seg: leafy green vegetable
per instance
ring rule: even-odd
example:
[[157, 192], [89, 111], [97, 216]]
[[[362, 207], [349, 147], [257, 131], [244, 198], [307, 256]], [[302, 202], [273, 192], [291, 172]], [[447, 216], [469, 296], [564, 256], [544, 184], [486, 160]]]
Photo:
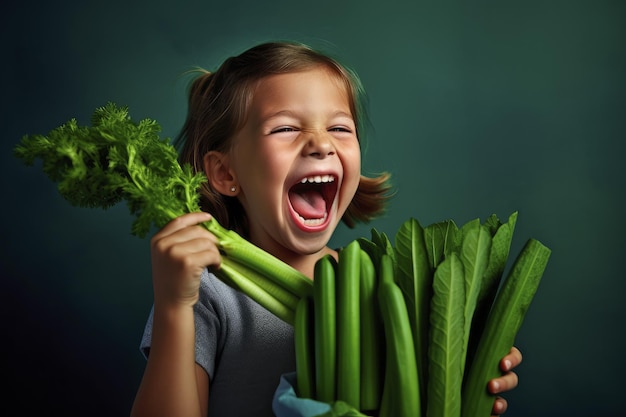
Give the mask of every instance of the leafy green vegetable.
[[[153, 120], [145, 119], [136, 124], [129, 116], [128, 109], [108, 102], [106, 106], [96, 109], [91, 119], [91, 126], [80, 126], [74, 118], [45, 135], [26, 135], [14, 149], [15, 155], [31, 166], [37, 158], [42, 160], [42, 168], [51, 180], [58, 183], [58, 190], [69, 203], [76, 206], [105, 209], [125, 200], [131, 213], [136, 216], [132, 226], [132, 234], [143, 238], [153, 227], [160, 228], [173, 219], [186, 213], [200, 211], [198, 189], [207, 178], [201, 173], [194, 173], [188, 163], [182, 166], [178, 163], [176, 150], [167, 139], [160, 139], [161, 127]], [[297, 297], [312, 294], [312, 281], [293, 268], [245, 240], [233, 231], [224, 229], [214, 218], [203, 225], [217, 237], [223, 256], [222, 265], [226, 267], [215, 272], [227, 283], [241, 290], [289, 323], [293, 320], [295, 302], [286, 303], [280, 301], [281, 295], [275, 291], [276, 284]], [[261, 278], [248, 284], [242, 265], [261, 274]]]
[[[369, 264], [376, 265], [378, 302], [376, 312], [382, 319], [384, 332], [377, 337], [385, 342], [381, 356], [385, 367], [377, 373], [382, 380], [382, 394], [377, 410], [372, 404], [364, 408], [362, 400], [360, 412], [385, 417], [402, 415], [436, 417], [487, 416], [495, 398], [487, 392], [487, 381], [500, 375], [499, 362], [510, 349], [547, 262], [548, 249], [532, 239], [522, 252], [499, 293], [498, 288], [507, 260], [517, 213], [513, 213], [504, 224], [493, 214], [482, 225], [479, 219], [472, 219], [459, 228], [451, 219], [423, 227], [413, 218], [405, 221], [397, 231], [393, 246], [385, 234], [373, 229], [371, 240], [363, 237], [356, 239], [361, 249], [361, 256], [368, 258]], [[358, 357], [373, 363], [381, 359], [368, 353], [367, 341], [346, 351], [341, 356]], [[365, 304], [360, 316], [343, 325], [343, 334], [367, 320], [371, 322], [374, 308]], [[338, 269], [355, 270], [360, 267], [354, 262], [350, 267], [340, 255]], [[323, 277], [316, 274], [314, 287], [320, 288]], [[338, 379], [341, 374], [357, 375], [352, 371], [338, 370]], [[321, 326], [334, 329], [334, 321]], [[321, 305], [319, 296], [315, 303], [315, 311]], [[360, 380], [361, 386], [372, 381]], [[341, 300], [333, 295], [330, 300]]]
[[149, 231], [152, 224], [160, 228], [170, 220], [187, 212], [199, 211], [197, 189], [206, 179], [202, 173], [193, 174], [189, 166], [181, 167], [177, 161], [177, 153], [167, 140], [159, 138], [160, 127], [154, 120], [146, 119], [136, 124], [130, 119], [126, 108], [119, 108], [110, 103], [103, 107], [96, 109], [91, 119], [92, 127], [79, 126], [75, 118], [51, 131], [47, 136], [39, 135], [25, 136], [15, 149], [15, 155], [31, 166], [38, 157], [43, 160], [42, 168], [52, 181], [58, 182], [58, 191], [72, 205], [91, 208], [109, 208], [125, 199], [132, 214], [137, 216], [132, 228], [132, 233], [143, 238]]

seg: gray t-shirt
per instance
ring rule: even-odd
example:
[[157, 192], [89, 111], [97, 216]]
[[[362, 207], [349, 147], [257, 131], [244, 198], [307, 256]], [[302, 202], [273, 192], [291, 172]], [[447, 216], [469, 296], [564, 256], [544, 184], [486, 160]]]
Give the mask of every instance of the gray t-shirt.
[[[196, 362], [206, 370], [210, 378], [209, 399], [209, 417], [219, 417], [272, 416], [272, 399], [282, 374], [295, 371], [295, 358], [293, 334], [293, 328], [242, 293], [235, 290], [223, 283], [212, 274], [205, 270], [201, 277], [199, 300], [195, 307], [196, 353]], [[141, 350], [147, 358], [151, 341], [152, 323], [153, 316], [151, 311], [141, 343]]]

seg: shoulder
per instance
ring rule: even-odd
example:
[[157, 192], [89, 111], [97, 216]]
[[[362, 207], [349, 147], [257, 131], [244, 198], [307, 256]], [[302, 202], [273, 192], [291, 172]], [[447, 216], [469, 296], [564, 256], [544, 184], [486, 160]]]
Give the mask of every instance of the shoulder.
[[206, 308], [218, 315], [231, 314], [230, 312], [237, 309], [244, 301], [243, 297], [247, 298], [244, 294], [221, 281], [215, 274], [206, 269], [202, 273], [200, 280], [199, 298], [197, 305], [200, 309]]
[[240, 336], [244, 337], [253, 335], [262, 339], [276, 335], [281, 338], [288, 336], [293, 332], [292, 327], [267, 310], [242, 292], [229, 286], [223, 282], [214, 274], [206, 269], [201, 278], [201, 285], [197, 311], [205, 310], [216, 318], [223, 333], [227, 333], [230, 338]]

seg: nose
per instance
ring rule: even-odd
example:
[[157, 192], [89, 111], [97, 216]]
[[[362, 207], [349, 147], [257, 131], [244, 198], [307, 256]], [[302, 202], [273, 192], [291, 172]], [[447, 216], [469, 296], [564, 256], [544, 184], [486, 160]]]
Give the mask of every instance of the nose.
[[325, 131], [320, 132], [311, 132], [308, 136], [307, 141], [303, 149], [303, 156], [307, 156], [322, 159], [335, 154], [335, 148], [332, 137]]

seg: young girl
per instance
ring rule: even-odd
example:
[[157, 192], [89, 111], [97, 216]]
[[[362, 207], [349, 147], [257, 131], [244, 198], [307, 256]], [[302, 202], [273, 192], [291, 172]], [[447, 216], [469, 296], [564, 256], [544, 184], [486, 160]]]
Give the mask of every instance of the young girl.
[[[204, 72], [191, 84], [188, 116], [180, 137], [182, 144], [181, 160], [206, 173], [209, 181], [202, 190], [202, 213], [187, 214], [172, 221], [151, 239], [154, 306], [141, 344], [148, 361], [132, 410], [132, 416], [205, 416], [218, 417], [273, 416], [271, 403], [281, 375], [295, 370], [293, 329], [244, 295], [223, 284], [209, 270], [219, 268], [221, 257], [213, 235], [198, 225], [213, 216], [223, 225], [236, 231], [251, 242], [312, 278], [315, 262], [325, 254], [338, 255], [327, 244], [340, 220], [351, 226], [356, 222], [368, 220], [382, 212], [389, 189], [386, 175], [371, 179], [361, 175], [359, 135], [363, 118], [360, 102], [361, 86], [356, 76], [332, 59], [305, 46], [292, 43], [267, 43], [252, 48], [238, 56], [227, 59], [215, 73]], [[500, 363], [505, 375], [490, 382], [491, 393], [509, 390], [517, 386], [517, 375], [510, 370], [521, 362], [521, 354], [514, 348]], [[497, 398], [493, 410], [496, 415], [506, 410], [506, 401]]]

